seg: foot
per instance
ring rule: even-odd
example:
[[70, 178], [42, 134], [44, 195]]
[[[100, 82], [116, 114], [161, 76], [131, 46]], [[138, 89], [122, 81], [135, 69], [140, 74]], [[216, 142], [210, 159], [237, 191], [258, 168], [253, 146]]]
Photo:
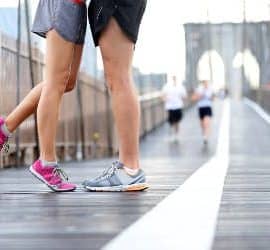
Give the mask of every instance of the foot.
[[56, 192], [64, 192], [73, 191], [76, 189], [76, 185], [71, 183], [67, 182], [68, 178], [64, 171], [60, 168], [57, 166], [53, 167], [49, 166], [43, 166], [41, 161], [37, 160], [29, 169], [32, 174], [37, 178], [44, 183], [51, 189]]
[[9, 148], [9, 146], [8, 141], [9, 137], [5, 135], [3, 131], [2, 132], [1, 127], [4, 123], [5, 122], [3, 118], [0, 117], [0, 152], [2, 149], [6, 152], [8, 152]]
[[120, 191], [141, 191], [146, 189], [149, 187], [146, 181], [145, 175], [142, 170], [138, 170], [138, 173], [135, 175], [130, 175], [126, 172], [122, 163], [117, 161], [112, 164], [112, 166], [106, 170], [99, 176], [93, 179], [84, 181], [82, 184], [84, 188], [90, 191], [109, 191], [113, 192]]

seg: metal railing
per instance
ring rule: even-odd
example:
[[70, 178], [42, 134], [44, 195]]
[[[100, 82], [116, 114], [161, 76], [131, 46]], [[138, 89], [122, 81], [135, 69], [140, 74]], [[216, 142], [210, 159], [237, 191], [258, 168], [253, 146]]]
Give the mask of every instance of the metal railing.
[[256, 102], [268, 112], [270, 113], [270, 88], [262, 87], [258, 89], [252, 89], [248, 92], [246, 96], [252, 100]]

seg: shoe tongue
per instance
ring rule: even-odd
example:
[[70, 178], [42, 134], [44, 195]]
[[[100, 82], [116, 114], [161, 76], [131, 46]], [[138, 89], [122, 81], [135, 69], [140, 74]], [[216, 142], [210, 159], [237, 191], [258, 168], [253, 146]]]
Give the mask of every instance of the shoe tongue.
[[124, 168], [124, 164], [119, 161], [117, 161], [114, 166], [118, 169], [120, 169]]

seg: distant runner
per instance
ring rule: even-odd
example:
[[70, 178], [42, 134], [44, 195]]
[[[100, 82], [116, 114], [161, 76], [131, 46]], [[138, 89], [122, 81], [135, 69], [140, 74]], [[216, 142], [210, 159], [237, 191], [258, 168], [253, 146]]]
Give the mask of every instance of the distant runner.
[[203, 142], [206, 146], [208, 143], [210, 133], [210, 129], [211, 117], [213, 116], [212, 105], [213, 100], [214, 96], [214, 93], [211, 87], [208, 80], [202, 80], [200, 85], [195, 92], [192, 97], [193, 101], [197, 101], [198, 110], [203, 136]]
[[176, 140], [178, 139], [180, 122], [182, 120], [183, 116], [183, 112], [184, 100], [187, 96], [187, 93], [185, 88], [182, 84], [178, 82], [176, 76], [172, 76], [172, 81], [169, 80], [164, 86], [162, 90], [163, 94], [163, 98], [165, 102], [165, 108], [168, 112], [168, 121], [170, 125], [171, 131], [171, 140], [175, 141]]

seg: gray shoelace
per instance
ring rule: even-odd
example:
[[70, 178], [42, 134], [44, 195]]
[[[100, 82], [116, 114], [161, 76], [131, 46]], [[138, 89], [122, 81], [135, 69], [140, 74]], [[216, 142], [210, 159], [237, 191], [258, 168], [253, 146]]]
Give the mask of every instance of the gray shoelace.
[[112, 176], [113, 176], [117, 169], [119, 169], [120, 166], [121, 168], [121, 163], [118, 161], [116, 161], [112, 163], [111, 167], [110, 167], [103, 172], [102, 175], [97, 178], [97, 180], [102, 180], [110, 178]]
[[55, 167], [53, 171], [54, 176], [60, 177], [62, 179], [66, 179], [64, 180], [68, 181], [68, 176], [65, 172], [65, 171], [58, 167]]
[[10, 146], [8, 142], [8, 141], [3, 144], [3, 148], [4, 152], [8, 153], [10, 148]]

